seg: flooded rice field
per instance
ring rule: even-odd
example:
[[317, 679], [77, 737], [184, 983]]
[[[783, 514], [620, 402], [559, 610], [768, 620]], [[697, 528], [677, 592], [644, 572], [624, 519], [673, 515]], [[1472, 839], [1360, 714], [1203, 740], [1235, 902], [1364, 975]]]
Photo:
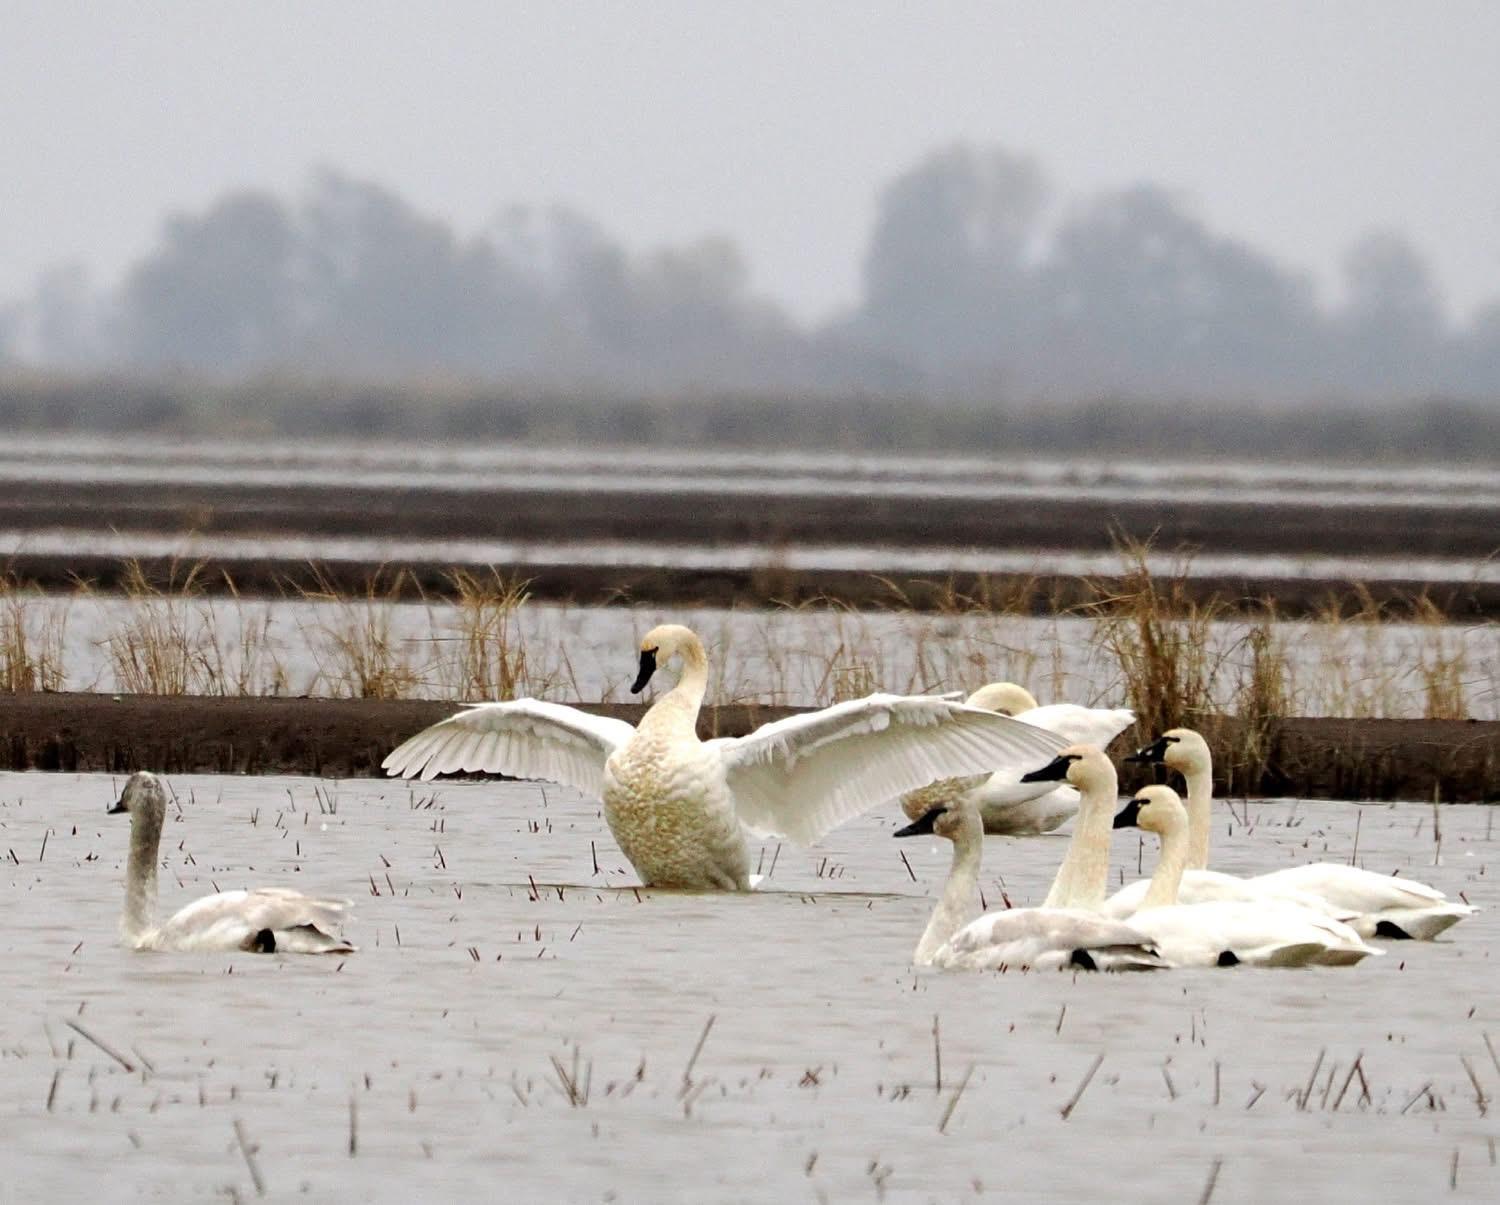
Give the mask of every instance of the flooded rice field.
[[240, 565], [312, 559], [360, 562], [657, 569], [685, 572], [766, 568], [805, 572], [941, 574], [1111, 574], [1122, 569], [1114, 548], [1122, 537], [1169, 551], [1188, 546], [1202, 553], [1184, 568], [1160, 554], [1149, 560], [1155, 573], [1178, 568], [1199, 580], [1231, 578], [1263, 583], [1355, 580], [1476, 586], [1500, 582], [1494, 531], [1500, 511], [1500, 471], [1439, 465], [1357, 466], [1287, 462], [1145, 461], [1132, 459], [861, 455], [795, 451], [717, 452], [613, 446], [182, 442], [77, 437], [23, 438], [0, 450], [0, 551], [34, 565], [70, 556], [203, 557]]
[[1447, 464], [1331, 465], [1322, 461], [1230, 464], [1214, 459], [1155, 460], [851, 453], [785, 450], [714, 451], [705, 449], [523, 444], [360, 443], [319, 440], [218, 441], [71, 434], [65, 437], [16, 436], [0, 452], [0, 482], [201, 483], [276, 486], [351, 484], [405, 489], [482, 490], [522, 485], [527, 489], [731, 493], [759, 496], [774, 493], [833, 493], [845, 498], [871, 494], [996, 499], [1045, 500], [1063, 498], [1130, 499], [1144, 497], [1187, 503], [1211, 500], [1306, 501], [1349, 507], [1411, 503], [1437, 507], [1500, 506], [1500, 470]]
[[[6, 1139], [0, 1198], [423, 1200], [489, 1197], [582, 1201], [1095, 1199], [1254, 1202], [1269, 1200], [1493, 1201], [1500, 1193], [1500, 1104], [1497, 843], [1493, 809], [1268, 801], [1224, 806], [1214, 859], [1226, 871], [1264, 870], [1324, 857], [1419, 877], [1485, 908], [1435, 943], [1399, 945], [1353, 969], [1177, 971], [1130, 977], [1053, 974], [942, 975], [911, 970], [908, 960], [946, 868], [946, 850], [890, 840], [895, 808], [854, 820], [811, 851], [769, 844], [759, 856], [767, 890], [739, 898], [638, 890], [592, 800], [536, 784], [408, 784], [175, 777], [162, 883], [165, 908], [217, 889], [275, 883], [354, 899], [356, 955], [326, 958], [128, 953], [115, 945], [127, 822], [104, 814], [122, 782], [101, 776], [0, 775], [5, 1010], [0, 1018], [0, 1114]], [[1063, 850], [1056, 837], [986, 842], [985, 892], [992, 906], [1038, 902]], [[1116, 840], [1114, 878], [1132, 877], [1152, 860], [1133, 833]]]
[[[562, 700], [627, 700], [638, 638], [665, 618], [687, 623], [705, 639], [711, 660], [710, 701], [814, 706], [880, 689], [904, 692], [972, 689], [989, 680], [1018, 680], [1045, 701], [1116, 705], [1124, 693], [1119, 662], [1101, 646], [1095, 622], [1085, 618], [833, 610], [588, 607], [528, 602], [498, 616], [484, 634], [507, 669], [509, 691]], [[12, 595], [32, 648], [54, 648], [58, 675], [51, 689], [213, 694], [356, 695], [369, 692], [371, 675], [406, 697], [459, 698], [499, 697], [500, 683], [476, 684], [469, 655], [475, 619], [454, 607], [360, 600], [275, 602], [164, 596], [155, 600]], [[1465, 717], [1500, 719], [1500, 627], [1494, 624], [1285, 622], [1272, 625], [1274, 648], [1287, 666], [1290, 714], [1414, 719], [1430, 714], [1435, 681], [1450, 688], [1444, 698]], [[1218, 703], [1232, 711], [1248, 666], [1247, 624], [1221, 621], [1210, 629], [1211, 661]], [[154, 684], [141, 668], [151, 641], [169, 653], [183, 686], [175, 690]]]
[[[1061, 575], [1106, 577], [1120, 573], [1123, 561], [1117, 552], [1027, 548], [999, 549], [954, 546], [941, 543], [919, 547], [871, 542], [798, 542], [794, 544], [718, 540], [694, 543], [647, 539], [583, 540], [398, 538], [389, 536], [263, 535], [0, 529], [0, 556], [11, 558], [173, 558], [187, 565], [203, 559], [223, 564], [233, 578], [238, 566], [277, 561], [291, 566], [319, 561], [349, 561], [373, 565], [439, 562], [468, 566], [502, 565], [523, 576], [532, 569], [583, 566], [673, 570], [832, 571], [890, 575]], [[1189, 559], [1173, 553], [1149, 552], [1139, 562], [1155, 576], [1240, 580], [1248, 583], [1281, 581], [1328, 582], [1333, 590], [1347, 583], [1387, 580], [1431, 585], [1500, 583], [1500, 560], [1474, 557], [1341, 555], [1302, 553], [1199, 553]]]

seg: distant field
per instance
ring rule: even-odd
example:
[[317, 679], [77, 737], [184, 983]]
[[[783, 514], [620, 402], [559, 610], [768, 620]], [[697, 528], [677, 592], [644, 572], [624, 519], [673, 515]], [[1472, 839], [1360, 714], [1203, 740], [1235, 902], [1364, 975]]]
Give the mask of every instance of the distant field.
[[272, 595], [307, 586], [313, 561], [326, 582], [355, 591], [381, 567], [406, 569], [407, 594], [442, 594], [451, 567], [489, 568], [529, 580], [533, 597], [590, 604], [630, 599], [664, 606], [829, 602], [939, 610], [953, 594], [1047, 614], [1091, 600], [1085, 579], [1117, 576], [1120, 546], [1149, 541], [1152, 572], [1185, 575], [1198, 599], [1273, 600], [1285, 614], [1309, 614], [1361, 582], [1378, 604], [1427, 594], [1447, 613], [1479, 616], [1500, 612], [1500, 566], [1489, 561], [1500, 542], [1500, 470], [1449, 465], [1381, 466], [987, 457], [498, 445], [192, 442], [74, 436], [62, 439], [19, 438], [0, 451], [0, 544], [15, 575], [55, 590], [81, 579], [115, 590], [124, 560], [139, 557], [161, 578], [178, 562], [208, 561], [201, 587], [214, 590], [227, 574], [241, 592]]

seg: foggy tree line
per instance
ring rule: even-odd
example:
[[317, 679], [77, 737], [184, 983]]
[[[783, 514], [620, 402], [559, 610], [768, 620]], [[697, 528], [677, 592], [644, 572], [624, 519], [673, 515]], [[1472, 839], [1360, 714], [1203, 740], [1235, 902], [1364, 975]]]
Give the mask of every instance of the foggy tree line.
[[504, 210], [486, 229], [467, 238], [379, 186], [324, 170], [297, 199], [246, 190], [165, 222], [158, 244], [110, 292], [97, 291], [78, 267], [49, 271], [26, 298], [0, 309], [0, 361], [80, 372], [189, 373], [231, 381], [269, 373], [358, 380], [499, 381], [514, 389], [593, 390], [627, 398], [694, 391], [1028, 399], [1118, 396], [1264, 399], [1500, 396], [1500, 298], [1462, 327], [1446, 320], [1443, 298], [1419, 252], [1396, 232], [1368, 233], [1347, 250], [1340, 306], [1322, 307], [1307, 275], [1212, 229], [1179, 196], [1150, 184], [1067, 203], [1058, 201], [1037, 161], [1002, 150], [957, 146], [932, 154], [885, 186], [863, 260], [862, 294], [853, 310], [814, 329], [751, 290], [747, 266], [732, 240], [713, 238], [645, 253], [629, 252], [590, 219], [564, 208]]

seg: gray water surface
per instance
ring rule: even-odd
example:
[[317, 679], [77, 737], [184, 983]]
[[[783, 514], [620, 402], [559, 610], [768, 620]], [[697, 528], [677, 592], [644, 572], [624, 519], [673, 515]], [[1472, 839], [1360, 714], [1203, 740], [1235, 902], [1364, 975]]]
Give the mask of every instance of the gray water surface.
[[[1484, 1042], [1500, 1043], [1499, 901], [1493, 809], [1273, 801], [1225, 806], [1215, 838], [1218, 866], [1242, 872], [1355, 854], [1366, 868], [1420, 877], [1486, 908], [1438, 943], [1390, 945], [1387, 957], [1347, 969], [1193, 971], [1125, 977], [1060, 974], [943, 975], [913, 971], [907, 962], [946, 869], [946, 848], [892, 839], [892, 809], [858, 818], [813, 849], [755, 847], [769, 889], [748, 897], [640, 891], [592, 801], [557, 787], [187, 776], [170, 780], [177, 798], [163, 845], [163, 908], [220, 888], [279, 883], [354, 899], [356, 955], [329, 958], [128, 953], [114, 942], [128, 821], [104, 815], [119, 778], [0, 775], [4, 1006], [0, 1016], [0, 1199], [199, 1200], [268, 1200], [1035, 1200], [1188, 1201], [1216, 1201], [1497, 1199], [1500, 1072]], [[985, 891], [991, 906], [1038, 902], [1064, 848], [1056, 837], [986, 843]], [[1142, 851], [1136, 833], [1117, 835], [1114, 878], [1133, 877]], [[1098, 1057], [1103, 1059], [1066, 1120], [1061, 1113]]]

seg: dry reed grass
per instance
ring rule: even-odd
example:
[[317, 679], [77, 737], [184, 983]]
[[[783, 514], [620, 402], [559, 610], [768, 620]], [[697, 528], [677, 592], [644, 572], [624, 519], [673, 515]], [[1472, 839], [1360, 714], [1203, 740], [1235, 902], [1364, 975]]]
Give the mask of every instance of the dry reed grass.
[[127, 604], [122, 619], [104, 636], [103, 645], [117, 689], [129, 693], [154, 694], [252, 695], [285, 693], [288, 685], [285, 669], [273, 635], [271, 613], [267, 605], [255, 610], [241, 599], [227, 575], [222, 585], [228, 604], [209, 594], [200, 564], [173, 564], [164, 583], [152, 581], [137, 561], [126, 561], [122, 590]]
[[1226, 609], [1221, 602], [1199, 603], [1187, 589], [1188, 563], [1184, 560], [1171, 576], [1153, 575], [1148, 562], [1150, 544], [1123, 540], [1118, 543], [1123, 564], [1118, 582], [1092, 582], [1095, 600], [1084, 609], [1094, 620], [1097, 643], [1117, 665], [1125, 703], [1136, 712], [1140, 733], [1155, 733], [1177, 725], [1195, 725], [1218, 711], [1218, 679], [1227, 662], [1216, 641], [1216, 628]]
[[[1145, 545], [1125, 546], [1122, 573], [1110, 588], [1095, 582], [1092, 603], [1038, 619], [1028, 589], [963, 594], [949, 586], [913, 612], [907, 588], [888, 580], [889, 607], [863, 611], [825, 599], [768, 608], [682, 616], [701, 631], [711, 649], [710, 702], [821, 705], [882, 689], [901, 692], [970, 691], [987, 680], [1021, 681], [1042, 699], [1130, 705], [1140, 714], [1140, 736], [1177, 723], [1210, 724], [1225, 713], [1240, 716], [1244, 742], [1235, 759], [1234, 775], [1263, 771], [1279, 718], [1289, 714], [1453, 718], [1500, 711], [1500, 624], [1457, 626], [1434, 601], [1420, 596], [1398, 609], [1378, 606], [1356, 586], [1308, 621], [1285, 622], [1267, 605], [1255, 616], [1191, 598], [1186, 559], [1170, 573], [1150, 573]], [[104, 615], [97, 639], [114, 690], [139, 693], [254, 694], [305, 693], [361, 697], [509, 698], [525, 694], [562, 698], [613, 697], [629, 676], [612, 661], [574, 668], [579, 649], [592, 655], [590, 609], [532, 608], [526, 584], [490, 573], [454, 572], [445, 600], [396, 601], [407, 582], [397, 573], [378, 574], [359, 595], [342, 593], [323, 581], [278, 600], [244, 601], [229, 580], [207, 582], [199, 565], [180, 564], [158, 582], [127, 562], [123, 598], [106, 598], [81, 585], [71, 599], [45, 596], [12, 577], [0, 578], [0, 691], [80, 689], [67, 660], [68, 608], [87, 598]], [[656, 618], [641, 609], [637, 627]]]
[[453, 599], [451, 621], [435, 608], [429, 608], [430, 641], [434, 650], [431, 672], [443, 693], [453, 698], [503, 700], [529, 695], [548, 695], [571, 690], [576, 698], [577, 681], [565, 643], [559, 643], [540, 658], [525, 640], [519, 617], [530, 597], [525, 580], [508, 579], [492, 566], [486, 576], [458, 569], [448, 576]]
[[302, 601], [316, 605], [317, 617], [302, 626], [317, 669], [314, 684], [322, 684], [335, 696], [377, 699], [401, 698], [415, 693], [424, 680], [424, 668], [415, 660], [410, 642], [396, 632], [396, 619], [402, 607], [414, 605], [398, 601], [403, 595], [406, 573], [402, 569], [389, 574], [382, 570], [371, 577], [362, 596], [350, 597], [333, 588], [315, 567], [316, 587], [300, 591]]
[[38, 609], [36, 602], [46, 602], [30, 591], [9, 572], [0, 577], [0, 691], [11, 693], [61, 690], [64, 682], [64, 648], [67, 618], [66, 607], [45, 606]]

